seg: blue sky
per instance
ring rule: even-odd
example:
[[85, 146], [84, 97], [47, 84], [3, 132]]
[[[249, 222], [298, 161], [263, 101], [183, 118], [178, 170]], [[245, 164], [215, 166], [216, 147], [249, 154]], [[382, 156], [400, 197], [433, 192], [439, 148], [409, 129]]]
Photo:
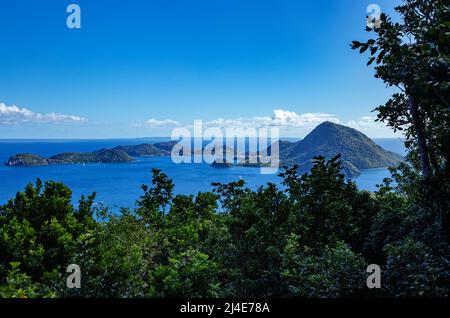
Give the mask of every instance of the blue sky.
[[[174, 126], [192, 124], [196, 118], [212, 124], [256, 125], [271, 122], [281, 127], [283, 136], [302, 137], [320, 121], [332, 120], [358, 128], [372, 137], [384, 137], [393, 135], [388, 130], [371, 122], [372, 109], [385, 102], [393, 91], [373, 77], [373, 70], [366, 66], [366, 58], [348, 47], [352, 40], [364, 40], [370, 35], [364, 31], [367, 5], [377, 3], [385, 13], [391, 14], [398, 1], [386, 0], [189, 0], [107, 0], [33, 0], [0, 0], [0, 138], [114, 138], [154, 136], [168, 136]], [[81, 30], [69, 30], [66, 25], [66, 7], [73, 2], [81, 6]]]

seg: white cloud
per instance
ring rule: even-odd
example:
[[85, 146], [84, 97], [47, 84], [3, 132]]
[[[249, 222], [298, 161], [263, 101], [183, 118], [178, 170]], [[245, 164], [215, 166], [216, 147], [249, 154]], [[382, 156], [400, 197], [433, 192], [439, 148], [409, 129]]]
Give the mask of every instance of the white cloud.
[[[280, 135], [284, 137], [292, 137], [303, 138], [320, 124], [327, 121], [343, 125], [354, 128], [372, 138], [395, 138], [403, 136], [399, 133], [395, 133], [383, 123], [376, 121], [376, 117], [370, 116], [364, 116], [354, 120], [345, 121], [332, 114], [319, 112], [315, 113], [310, 112], [306, 113], [298, 113], [283, 109], [274, 109], [272, 116], [261, 116], [233, 118], [220, 118], [208, 121], [203, 121], [203, 127], [217, 127], [222, 129], [231, 128], [245, 128], [278, 127], [280, 130]], [[185, 125], [186, 128], [193, 129], [192, 123], [184, 123], [171, 119], [157, 119], [153, 118], [146, 121], [133, 124], [136, 127], [150, 127], [154, 129], [164, 129], [166, 134], [168, 128]]]
[[152, 127], [163, 127], [172, 126], [176, 126], [180, 124], [179, 122], [171, 119], [166, 119], [160, 120], [152, 118], [152, 119], [147, 120], [145, 123], [145, 125]]
[[365, 116], [355, 120], [347, 121], [346, 125], [353, 128], [358, 130], [369, 136], [381, 138], [386, 137], [397, 137], [401, 136], [401, 133], [394, 133], [394, 131], [381, 122], [376, 121], [377, 118], [372, 116]]
[[347, 122], [347, 125], [351, 126], [364, 127], [378, 127], [382, 126], [382, 123], [378, 122], [376, 122], [377, 117], [368, 116], [364, 116], [357, 120], [352, 120]]
[[275, 109], [272, 116], [247, 118], [227, 119], [220, 118], [212, 121], [207, 122], [207, 126], [234, 127], [263, 127], [276, 126], [282, 128], [304, 128], [311, 127], [326, 121], [331, 121], [339, 124], [339, 119], [330, 114], [322, 113], [305, 113], [300, 115], [294, 112], [281, 109]]
[[313, 124], [317, 124], [326, 121], [330, 121], [338, 123], [339, 119], [334, 116], [330, 114], [324, 113], [306, 113], [299, 115], [297, 113], [280, 109], [274, 110], [274, 114], [271, 118], [273, 125], [277, 126], [286, 127], [302, 127], [307, 126]]
[[27, 123], [78, 123], [87, 122], [87, 119], [82, 117], [71, 115], [67, 115], [53, 112], [44, 114], [40, 113], [36, 113], [26, 108], [20, 108], [14, 105], [10, 106], [5, 105], [4, 103], [0, 103], [0, 125], [26, 124]]
[[206, 123], [207, 126], [232, 127], [254, 128], [275, 126], [280, 128], [280, 132], [284, 135], [291, 137], [304, 137], [313, 129], [322, 122], [328, 121], [348, 126], [356, 129], [373, 138], [387, 138], [400, 137], [401, 133], [394, 133], [392, 129], [388, 128], [384, 123], [376, 121], [376, 117], [369, 116], [365, 116], [358, 119], [345, 122], [342, 121], [334, 115], [326, 113], [309, 113], [297, 114], [296, 112], [280, 109], [275, 109], [272, 116], [247, 118], [227, 119], [220, 118]]

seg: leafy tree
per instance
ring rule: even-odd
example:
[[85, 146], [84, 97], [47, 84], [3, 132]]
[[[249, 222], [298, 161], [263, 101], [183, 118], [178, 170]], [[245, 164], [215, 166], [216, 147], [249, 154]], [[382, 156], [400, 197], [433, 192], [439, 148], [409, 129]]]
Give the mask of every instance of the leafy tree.
[[152, 187], [143, 185], [144, 195], [138, 203], [137, 215], [142, 217], [141, 221], [151, 230], [160, 252], [154, 256], [157, 263], [153, 271], [149, 272], [150, 278], [148, 292], [148, 296], [176, 296], [180, 297], [189, 293], [198, 297], [210, 297], [217, 296], [219, 292], [217, 279], [220, 268], [217, 262], [208, 255], [214, 253], [216, 244], [221, 241], [219, 228], [222, 226], [221, 215], [217, 213], [217, 196], [211, 193], [199, 193], [196, 197], [183, 195], [172, 196], [173, 183], [164, 173], [158, 170], [152, 170]]
[[374, 31], [377, 37], [362, 43], [354, 40], [352, 47], [363, 53], [368, 50], [370, 54], [369, 64], [376, 62], [376, 77], [382, 79], [388, 86], [395, 86], [399, 89], [386, 104], [378, 107], [378, 119], [385, 122], [395, 130], [404, 130], [407, 141], [406, 145], [412, 150], [409, 156], [410, 162], [419, 168], [424, 176], [439, 174], [448, 163], [448, 153], [443, 152], [443, 146], [448, 143], [450, 123], [450, 88], [449, 84], [450, 74], [450, 8], [448, 0], [405, 0], [403, 5], [396, 7], [397, 12], [402, 16], [402, 23], [396, 23], [390, 18], [382, 14], [380, 27], [373, 30], [368, 27], [368, 31]]
[[281, 251], [286, 235], [286, 224], [290, 211], [290, 206], [284, 193], [272, 183], [253, 192], [245, 188], [242, 180], [228, 185], [216, 184], [215, 192], [219, 193], [222, 206], [224, 210], [225, 223], [228, 230], [225, 243], [219, 246], [221, 253], [220, 258], [224, 268], [224, 273], [227, 282], [224, 289], [224, 294], [228, 296], [247, 297], [264, 297], [284, 295], [286, 287], [281, 278], [280, 267], [282, 260]]
[[6, 281], [6, 285], [0, 287], [0, 297], [3, 298], [52, 298], [56, 296], [54, 292], [49, 292], [46, 287], [32, 281], [31, 277], [24, 273], [20, 272], [20, 263], [14, 262], [10, 263], [11, 268], [7, 274]]
[[190, 249], [185, 252], [178, 254], [174, 257], [169, 258], [168, 264], [158, 266], [153, 274], [153, 284], [150, 296], [163, 297], [192, 297], [196, 298], [203, 297], [218, 297], [220, 290], [220, 284], [218, 278], [218, 264], [209, 259], [208, 255], [195, 250]]
[[65, 288], [61, 290], [61, 295], [89, 297], [144, 297], [150, 287], [150, 277], [156, 266], [156, 259], [161, 251], [155, 240], [154, 232], [133, 212], [124, 209], [119, 213], [111, 213], [105, 210], [97, 218], [99, 222], [95, 235], [85, 238], [84, 245], [73, 257], [73, 262], [81, 267], [82, 273], [82, 288], [78, 290], [69, 290]]
[[63, 184], [50, 181], [44, 184], [38, 179], [34, 187], [32, 184], [27, 185], [24, 192], [18, 192], [15, 198], [11, 200], [5, 205], [0, 207], [0, 250], [0, 277], [5, 277], [9, 262], [21, 262], [22, 270], [38, 282], [42, 281], [46, 273], [50, 273], [55, 270], [62, 273], [71, 262], [71, 258], [77, 251], [85, 236], [95, 230], [96, 223], [92, 216], [92, 204], [95, 194], [87, 198], [81, 197], [78, 209], [74, 208], [71, 202], [71, 190]]
[[342, 163], [339, 155], [329, 160], [322, 157], [314, 158], [314, 165], [309, 174], [298, 175], [296, 166], [280, 174], [284, 179], [284, 184], [289, 195], [290, 201], [295, 207], [290, 222], [294, 232], [300, 237], [305, 246], [320, 251], [327, 245], [334, 244], [338, 241], [345, 241], [358, 251], [361, 251], [371, 224], [371, 219], [375, 215], [377, 207], [369, 192], [358, 191], [354, 183], [345, 179], [342, 173]]
[[361, 296], [366, 289], [366, 279], [365, 268], [367, 266], [363, 258], [352, 251], [350, 247], [342, 242], [336, 242], [336, 246], [332, 247], [326, 247], [319, 257], [310, 253], [308, 248], [300, 245], [300, 238], [295, 235], [291, 235], [285, 248], [284, 252], [283, 277], [289, 283], [290, 296], [311, 297], [324, 297], [331, 298], [357, 296]]
[[448, 297], [450, 290], [450, 269], [448, 257], [440, 257], [434, 254], [432, 249], [419, 241], [416, 241], [409, 236], [403, 240], [384, 246], [388, 256], [386, 264], [385, 274], [385, 280], [386, 288], [390, 291], [390, 296], [401, 297]]
[[378, 107], [378, 119], [394, 129], [404, 132], [408, 149], [407, 162], [392, 170], [392, 180], [387, 180], [376, 196], [381, 208], [374, 221], [366, 247], [374, 259], [385, 261], [390, 276], [391, 296], [444, 296], [448, 294], [448, 285], [450, 238], [450, 170], [449, 166], [450, 114], [450, 89], [449, 85], [450, 71], [449, 47], [450, 39], [450, 6], [448, 0], [405, 0], [403, 4], [396, 8], [402, 19], [401, 23], [394, 23], [391, 18], [382, 14], [380, 26], [374, 30], [376, 37], [363, 43], [354, 40], [352, 47], [363, 53], [368, 50], [370, 54], [369, 64], [376, 62], [376, 77], [382, 79], [388, 86], [396, 86], [398, 90], [386, 104]]
[[173, 192], [174, 184], [161, 170], [157, 169], [152, 169], [152, 182], [153, 186], [149, 187], [148, 185], [142, 185], [142, 187], [144, 194], [137, 203], [139, 207], [138, 211], [142, 217], [143, 217], [149, 222], [156, 222], [157, 225], [160, 220], [160, 208], [164, 214], [164, 212], [167, 206], [170, 202], [173, 196]]

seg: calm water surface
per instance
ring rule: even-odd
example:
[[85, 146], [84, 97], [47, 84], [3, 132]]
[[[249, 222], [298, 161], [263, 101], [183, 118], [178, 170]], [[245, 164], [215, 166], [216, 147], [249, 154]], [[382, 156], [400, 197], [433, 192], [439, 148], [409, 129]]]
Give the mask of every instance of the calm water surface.
[[[142, 157], [131, 163], [111, 164], [90, 164], [58, 165], [35, 167], [10, 167], [0, 164], [0, 204], [4, 203], [25, 187], [27, 183], [33, 182], [38, 178], [63, 182], [73, 190], [73, 199], [75, 203], [82, 194], [97, 193], [97, 202], [105, 204], [114, 209], [121, 207], [133, 207], [142, 193], [140, 186], [151, 182], [151, 168], [159, 168], [164, 172], [175, 182], [175, 193], [191, 194], [211, 190], [211, 182], [218, 182], [225, 183], [244, 179], [249, 187], [254, 189], [269, 182], [280, 183], [280, 178], [275, 175], [261, 175], [258, 168], [233, 167], [228, 169], [215, 169], [206, 164], [189, 164], [177, 165], [173, 163], [169, 157]], [[91, 151], [121, 145], [159, 142], [169, 140], [162, 138], [153, 139], [93, 140], [67, 140], [59, 141], [39, 140], [0, 140], [0, 163], [4, 163], [12, 155], [18, 153], [34, 153], [43, 156], [50, 156], [58, 153], [70, 151]], [[390, 175], [386, 169], [365, 170], [362, 175], [354, 179], [358, 186], [362, 189], [373, 191], [382, 180]], [[377, 143], [389, 150], [399, 153], [404, 154], [403, 143], [397, 139], [375, 139]]]

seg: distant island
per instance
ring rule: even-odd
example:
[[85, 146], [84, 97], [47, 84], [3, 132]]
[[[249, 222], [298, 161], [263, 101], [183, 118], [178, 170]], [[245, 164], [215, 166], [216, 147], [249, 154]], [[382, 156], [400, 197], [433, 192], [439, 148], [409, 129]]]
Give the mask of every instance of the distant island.
[[[395, 165], [404, 159], [399, 155], [384, 149], [362, 133], [352, 128], [329, 122], [324, 122], [318, 126], [302, 140], [295, 142], [280, 141], [279, 146], [281, 166], [288, 166], [299, 165], [299, 172], [308, 172], [312, 166], [312, 159], [317, 156], [323, 156], [329, 159], [340, 153], [343, 164], [343, 172], [348, 177], [354, 177], [360, 175], [363, 169], [384, 168]], [[12, 166], [38, 166], [58, 164], [95, 163], [120, 163], [134, 161], [135, 157], [152, 156], [170, 156], [172, 148], [178, 142], [172, 141], [152, 144], [129, 145], [83, 153], [72, 152], [59, 154], [46, 158], [33, 154], [17, 154], [10, 157], [5, 165]], [[252, 164], [249, 160], [249, 156], [255, 156], [247, 153], [242, 161], [236, 160], [243, 155], [235, 154], [236, 163], [226, 162], [222, 163], [214, 162], [211, 166], [215, 168], [229, 168], [235, 165], [245, 167], [260, 167], [266, 165], [258, 162]]]
[[103, 149], [92, 152], [71, 152], [58, 154], [48, 158], [43, 157], [33, 154], [26, 153], [24, 154], [17, 154], [9, 158], [9, 159], [6, 163], [7, 166], [39, 166], [59, 164], [95, 163], [121, 163], [135, 161], [134, 157], [151, 156], [170, 156], [171, 150], [173, 146], [176, 142], [161, 142], [163, 143], [134, 145], [124, 146], [120, 146], [110, 149]]
[[211, 165], [211, 167], [216, 168], [230, 168], [234, 165], [233, 164], [226, 162], [220, 162], [214, 161]]

